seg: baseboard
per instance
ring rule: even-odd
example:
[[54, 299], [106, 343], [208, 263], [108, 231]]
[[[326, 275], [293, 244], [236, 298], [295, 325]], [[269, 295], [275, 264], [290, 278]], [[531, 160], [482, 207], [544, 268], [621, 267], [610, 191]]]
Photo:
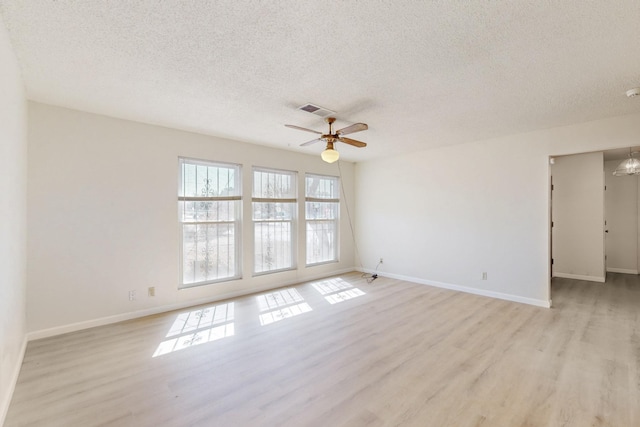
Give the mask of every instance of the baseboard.
[[542, 300], [524, 297], [487, 290], [446, 283], [401, 275], [365, 269], [359, 270], [368, 273], [376, 273], [381, 276], [407, 281], [420, 284], [462, 292], [504, 300], [542, 307], [547, 308], [551, 308], [551, 301]]
[[638, 270], [625, 269], [617, 268], [613, 268], [607, 267], [607, 272], [618, 273], [626, 274], [639, 275]]
[[7, 396], [6, 401], [0, 402], [0, 426], [3, 426], [11, 401], [19, 375], [24, 358], [26, 350], [28, 340], [26, 334], [23, 338], [21, 346], [10, 380], [10, 384]]
[[580, 275], [570, 274], [565, 273], [553, 272], [553, 277], [565, 278], [579, 280], [597, 282], [604, 283], [605, 281], [605, 277], [593, 276]]
[[333, 271], [329, 274], [322, 274], [293, 279], [285, 281], [280, 281], [275, 284], [266, 285], [240, 291], [221, 294], [210, 297], [159, 306], [146, 309], [113, 315], [45, 329], [29, 332], [27, 335], [28, 341], [31, 341], [77, 331], [134, 319], [157, 314], [210, 303], [232, 298], [248, 295], [255, 293], [320, 279], [330, 277], [355, 271], [354, 267]]

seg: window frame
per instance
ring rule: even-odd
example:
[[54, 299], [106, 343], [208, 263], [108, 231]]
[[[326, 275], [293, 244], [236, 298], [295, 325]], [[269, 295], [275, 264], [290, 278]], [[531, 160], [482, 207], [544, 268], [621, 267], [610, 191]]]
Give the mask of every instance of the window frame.
[[[296, 270], [298, 265], [297, 247], [298, 234], [297, 230], [298, 226], [298, 172], [289, 170], [271, 168], [259, 166], [252, 166], [252, 197], [251, 201], [252, 207], [251, 215], [252, 233], [252, 243], [253, 247], [252, 256], [252, 273], [254, 277], [264, 275], [286, 271]], [[257, 267], [256, 257], [257, 253], [256, 236], [256, 223], [265, 223], [268, 222], [290, 222], [290, 253], [291, 265], [286, 267], [268, 270], [256, 271]], [[275, 174], [290, 175], [291, 181], [293, 198], [284, 198], [256, 197], [255, 184], [255, 172], [277, 173]], [[291, 220], [263, 219], [256, 220], [254, 216], [254, 203], [291, 203]]]
[[[180, 259], [179, 268], [179, 290], [241, 279], [243, 270], [242, 265], [242, 240], [243, 217], [242, 213], [243, 205], [242, 191], [243, 193], [242, 170], [242, 165], [234, 163], [206, 160], [184, 157], [179, 157], [178, 198], [178, 220], [180, 239], [179, 255]], [[184, 229], [185, 225], [202, 224], [215, 224], [217, 223], [234, 224], [234, 249], [233, 253], [234, 257], [235, 275], [189, 283], [185, 283], [184, 278], [184, 264], [185, 260], [184, 253]], [[184, 196], [184, 164], [200, 166], [229, 168], [235, 170], [235, 179], [238, 195], [228, 196]], [[211, 201], [215, 202], [224, 201], [232, 201], [236, 202], [234, 219], [230, 221], [184, 221], [183, 210], [180, 203], [186, 201]]]
[[[339, 176], [325, 175], [307, 172], [305, 175], [304, 185], [305, 199], [304, 213], [305, 231], [305, 267], [311, 267], [326, 264], [339, 262], [340, 258], [340, 236], [341, 184]], [[315, 262], [309, 262], [309, 222], [319, 222], [321, 221], [332, 221], [334, 225], [333, 228], [334, 229], [333, 258]], [[333, 198], [312, 197], [307, 194], [308, 187], [306, 179], [310, 177], [316, 177], [322, 179], [331, 179], [335, 181], [335, 190], [337, 197]], [[334, 203], [336, 215], [334, 219], [308, 219], [308, 203], [315, 203]]]

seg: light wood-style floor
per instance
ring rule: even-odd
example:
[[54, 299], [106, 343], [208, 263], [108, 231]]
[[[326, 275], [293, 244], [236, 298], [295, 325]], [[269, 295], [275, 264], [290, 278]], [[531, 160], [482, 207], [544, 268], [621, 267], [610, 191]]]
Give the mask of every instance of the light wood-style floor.
[[640, 426], [640, 280], [635, 276], [611, 274], [606, 284], [558, 279], [552, 286], [554, 309], [539, 308], [384, 278], [369, 284], [355, 273], [289, 288], [30, 342], [5, 426], [389, 426]]

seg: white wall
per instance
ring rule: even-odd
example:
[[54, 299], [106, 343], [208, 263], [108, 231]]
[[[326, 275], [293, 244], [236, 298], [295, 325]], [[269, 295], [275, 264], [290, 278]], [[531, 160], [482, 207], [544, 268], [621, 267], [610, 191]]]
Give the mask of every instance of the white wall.
[[[640, 115], [630, 115], [442, 148], [356, 164], [356, 232], [358, 247], [365, 269], [373, 269], [380, 256], [385, 258], [379, 271], [386, 275], [541, 305], [549, 303], [549, 156], [633, 146], [640, 132]], [[487, 281], [482, 281], [482, 272], [488, 272]]]
[[0, 192], [0, 391], [0, 425], [3, 424], [24, 352], [26, 332], [26, 308], [25, 304], [26, 270], [26, 209], [27, 167], [26, 102], [19, 68], [3, 23], [0, 18]]
[[[39, 337], [167, 309], [284, 285], [353, 269], [354, 262], [352, 237], [346, 220], [341, 223], [340, 262], [305, 268], [302, 256], [297, 270], [252, 277], [252, 232], [250, 222], [246, 221], [243, 231], [243, 279], [181, 290], [177, 290], [179, 279], [179, 233], [177, 204], [179, 156], [243, 164], [245, 218], [250, 215], [251, 169], [253, 165], [298, 171], [301, 183], [306, 172], [338, 176], [338, 165], [322, 163], [318, 155], [306, 155], [106, 117], [35, 103], [29, 103], [29, 157], [28, 328], [32, 337]], [[353, 206], [353, 163], [341, 163], [347, 200]], [[132, 302], [128, 300], [128, 290], [136, 290], [138, 299]], [[148, 286], [156, 286], [156, 297], [147, 297]], [[304, 234], [300, 232], [298, 248], [304, 249]], [[344, 204], [341, 216], [346, 219]]]
[[604, 247], [604, 195], [603, 152], [596, 152], [568, 156], [556, 157], [551, 170], [554, 185], [552, 215], [554, 224], [553, 231], [553, 276], [563, 277], [601, 282], [605, 282]]
[[638, 176], [627, 176], [617, 177], [612, 174], [622, 160], [606, 161], [604, 168], [606, 189], [605, 194], [605, 210], [606, 228], [609, 232], [605, 235], [606, 241], [607, 271], [631, 274], [638, 274], [638, 256], [637, 252], [638, 236]]

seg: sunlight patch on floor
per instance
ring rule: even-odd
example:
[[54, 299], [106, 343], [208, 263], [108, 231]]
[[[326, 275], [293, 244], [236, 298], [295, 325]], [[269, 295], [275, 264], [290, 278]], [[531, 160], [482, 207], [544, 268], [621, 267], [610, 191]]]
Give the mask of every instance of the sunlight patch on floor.
[[152, 357], [155, 357], [181, 350], [198, 345], [214, 341], [234, 335], [234, 303], [221, 304], [180, 314], [176, 319], [167, 333], [166, 337], [171, 339], [161, 342]]
[[366, 294], [365, 292], [353, 286], [349, 283], [340, 278], [331, 279], [311, 284], [330, 304], [334, 304], [346, 301]]
[[294, 288], [286, 288], [278, 291], [257, 296], [256, 298], [260, 312], [259, 318], [262, 326], [267, 325], [308, 312], [312, 311], [312, 309], [299, 292]]

